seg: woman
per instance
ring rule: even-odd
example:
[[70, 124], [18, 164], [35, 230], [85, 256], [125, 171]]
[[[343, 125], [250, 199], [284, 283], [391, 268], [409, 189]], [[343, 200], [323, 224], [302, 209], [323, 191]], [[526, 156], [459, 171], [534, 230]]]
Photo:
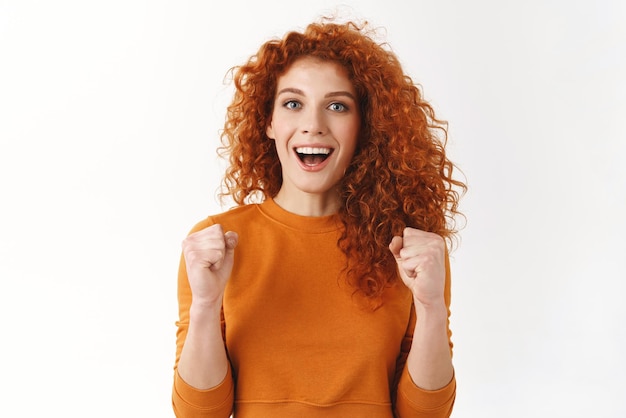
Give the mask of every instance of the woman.
[[453, 164], [445, 157], [445, 129], [391, 52], [375, 42], [362, 27], [352, 24], [318, 23], [309, 25], [303, 33], [291, 32], [282, 39], [266, 42], [246, 64], [234, 70], [235, 97], [228, 109], [221, 152], [230, 157], [223, 190], [240, 206], [199, 222], [184, 241], [179, 277], [179, 318], [173, 397], [173, 407], [178, 417], [337, 417], [447, 417], [451, 412], [456, 392], [449, 327], [450, 280], [446, 243], [454, 236], [453, 221], [463, 183], [452, 178]]

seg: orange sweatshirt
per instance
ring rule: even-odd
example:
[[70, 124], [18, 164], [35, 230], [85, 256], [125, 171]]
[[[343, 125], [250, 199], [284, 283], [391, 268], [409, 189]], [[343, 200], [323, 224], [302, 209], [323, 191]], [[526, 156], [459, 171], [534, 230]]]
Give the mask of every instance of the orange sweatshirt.
[[[422, 390], [413, 383], [405, 366], [416, 318], [410, 291], [400, 281], [386, 292], [383, 306], [374, 311], [363, 308], [345, 281], [345, 256], [336, 245], [342, 228], [337, 216], [303, 217], [285, 211], [270, 199], [259, 205], [246, 205], [197, 223], [192, 233], [216, 223], [239, 234], [239, 243], [235, 251], [235, 265], [226, 289], [223, 304], [223, 330], [231, 371], [220, 385], [208, 390], [198, 390], [186, 384], [178, 374], [176, 368], [188, 329], [191, 294], [183, 259], [180, 267], [178, 284], [179, 314], [173, 397], [173, 408], [178, 418], [196, 417], [234, 418], [301, 418], [366, 417], [370, 418], [449, 417], [455, 397], [456, 383], [454, 379], [445, 387], [436, 391]], [[449, 305], [450, 281], [446, 276], [446, 299]]]

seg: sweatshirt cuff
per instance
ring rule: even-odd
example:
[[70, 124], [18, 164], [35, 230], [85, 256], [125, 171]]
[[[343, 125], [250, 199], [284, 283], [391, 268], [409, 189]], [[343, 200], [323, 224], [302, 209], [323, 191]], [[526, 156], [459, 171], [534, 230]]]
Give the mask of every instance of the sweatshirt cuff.
[[195, 409], [212, 410], [232, 409], [234, 397], [234, 387], [230, 367], [225, 378], [221, 383], [214, 387], [209, 389], [203, 390], [198, 389], [186, 383], [179, 374], [177, 369], [175, 372], [174, 383], [174, 403], [179, 400], [188, 407]]
[[402, 397], [404, 402], [408, 403], [414, 410], [432, 411], [442, 409], [451, 409], [455, 399], [456, 391], [456, 380], [454, 375], [449, 383], [445, 386], [436, 390], [426, 390], [419, 387], [415, 384], [410, 376], [407, 366], [405, 367], [400, 379], [398, 389], [398, 397]]

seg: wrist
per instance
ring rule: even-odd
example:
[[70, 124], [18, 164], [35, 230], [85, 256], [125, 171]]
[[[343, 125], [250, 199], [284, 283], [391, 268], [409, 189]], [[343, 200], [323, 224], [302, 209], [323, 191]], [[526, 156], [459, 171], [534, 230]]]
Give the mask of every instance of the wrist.
[[448, 308], [443, 298], [441, 301], [434, 303], [424, 304], [416, 300], [414, 302], [416, 313], [418, 318], [426, 319], [430, 320], [434, 322], [443, 321], [447, 323], [448, 315]]
[[190, 318], [190, 322], [203, 321], [209, 320], [215, 318], [221, 318], [222, 302], [221, 298], [218, 300], [213, 302], [201, 301], [192, 301], [189, 312]]

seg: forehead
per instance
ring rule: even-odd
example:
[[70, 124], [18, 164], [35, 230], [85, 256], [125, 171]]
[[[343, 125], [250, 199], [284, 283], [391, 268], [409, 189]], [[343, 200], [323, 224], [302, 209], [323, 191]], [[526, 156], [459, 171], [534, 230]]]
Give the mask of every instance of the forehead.
[[332, 88], [339, 86], [350, 91], [354, 92], [353, 84], [349, 77], [348, 72], [345, 67], [338, 63], [333, 61], [322, 60], [314, 57], [303, 57], [297, 59], [288, 67], [286, 71], [278, 77], [278, 87], [288, 87], [287, 84], [295, 83], [304, 84], [311, 84], [317, 88]]

